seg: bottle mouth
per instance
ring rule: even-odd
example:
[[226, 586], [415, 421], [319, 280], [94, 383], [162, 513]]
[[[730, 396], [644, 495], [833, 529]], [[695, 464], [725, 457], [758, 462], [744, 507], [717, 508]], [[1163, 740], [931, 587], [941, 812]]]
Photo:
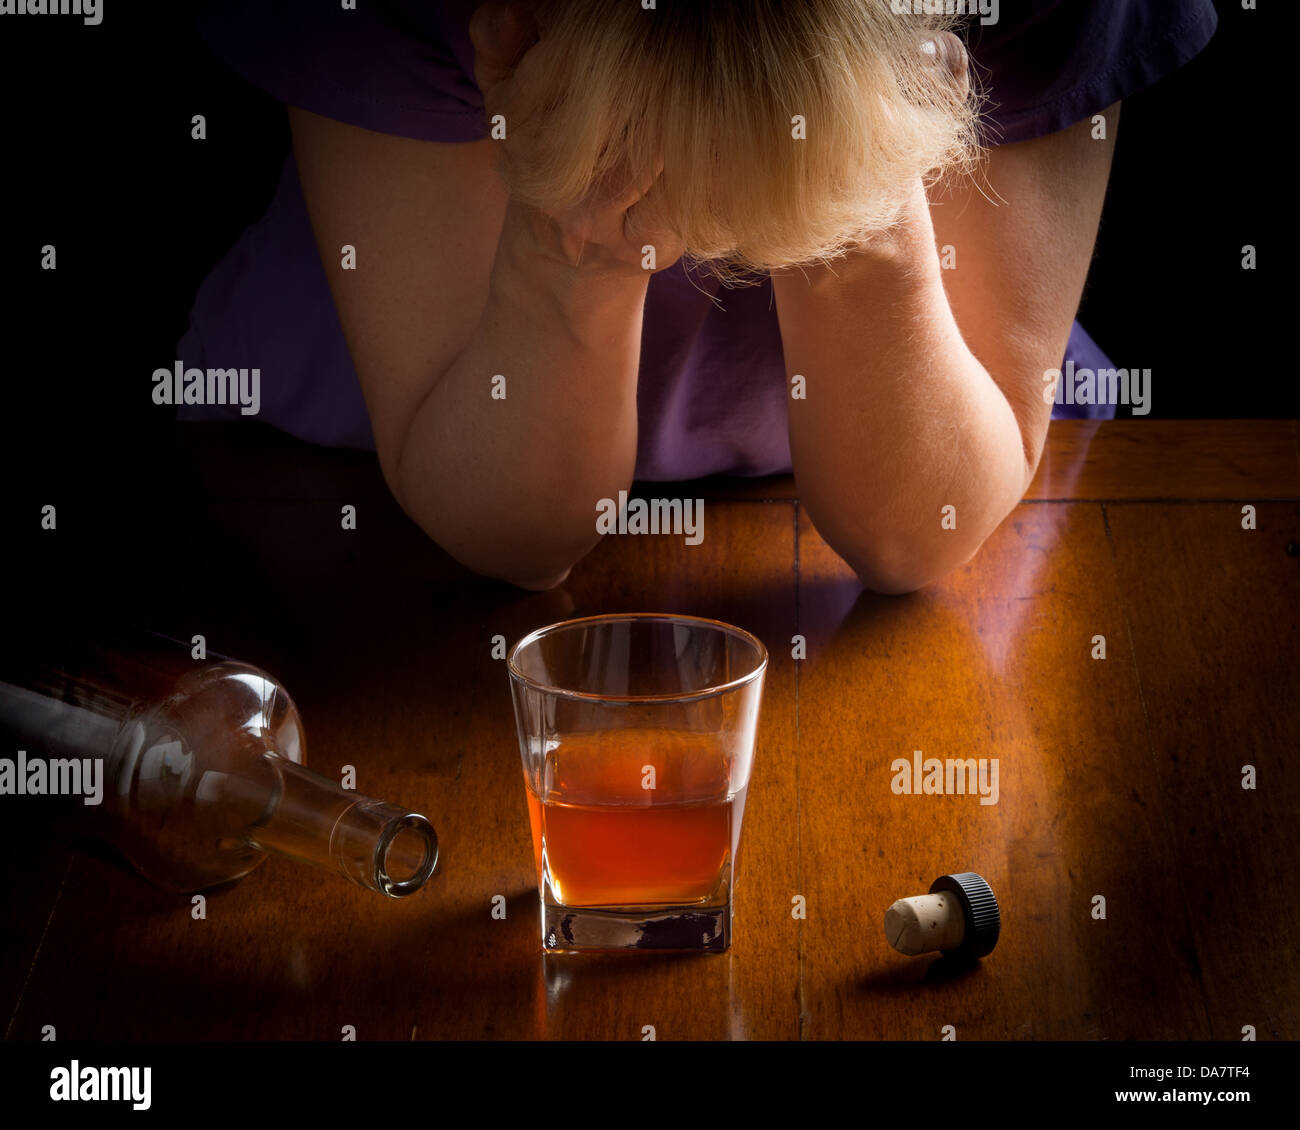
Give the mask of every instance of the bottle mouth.
[[402, 898], [419, 890], [436, 869], [438, 858], [438, 840], [434, 828], [425, 817], [416, 813], [405, 813], [386, 824], [376, 844], [374, 856], [374, 888], [389, 897]]

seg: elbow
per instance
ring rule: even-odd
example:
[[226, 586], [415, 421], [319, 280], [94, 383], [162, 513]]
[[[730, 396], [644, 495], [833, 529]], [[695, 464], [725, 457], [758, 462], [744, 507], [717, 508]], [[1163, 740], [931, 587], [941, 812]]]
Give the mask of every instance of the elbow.
[[473, 570], [478, 574], [487, 578], [501, 581], [521, 589], [537, 592], [550, 591], [560, 586], [568, 577], [576, 561], [565, 567], [557, 569], [552, 563], [530, 566], [526, 563], [512, 561], [500, 567], [491, 565]]
[[904, 595], [918, 591], [942, 579], [974, 558], [984, 539], [972, 543], [966, 539], [958, 543], [950, 533], [942, 536], [919, 537], [915, 536], [826, 537], [827, 543], [853, 570], [867, 590], [883, 595]]
[[409, 466], [402, 461], [400, 450], [381, 462], [388, 488], [405, 513], [428, 537], [461, 566], [479, 576], [531, 591], [549, 591], [563, 584], [578, 561], [599, 541], [592, 516], [563, 508], [542, 509], [520, 504], [516, 498], [467, 498], [454, 492], [430, 492], [427, 479], [411, 483]]
[[564, 583], [577, 563], [589, 553], [599, 539], [595, 532], [570, 525], [528, 522], [520, 523], [503, 521], [492, 525], [476, 525], [471, 529], [454, 527], [434, 529], [425, 526], [426, 533], [461, 564], [479, 576], [503, 582], [525, 590], [538, 592], [552, 590]]
[[[932, 517], [918, 524], [915, 520], [915, 508], [908, 507], [900, 519], [900, 507], [861, 513], [846, 507], [834, 497], [819, 499], [815, 513], [808, 499], [809, 514], [826, 544], [849, 566], [868, 590], [884, 595], [910, 594], [938, 582], [974, 559], [980, 548], [1015, 506], [1015, 499], [1005, 504], [1002, 499], [968, 500], [955, 508], [923, 507]], [[961, 513], [960, 523], [955, 519], [958, 508]]]
[[885, 571], [874, 565], [848, 561], [859, 580], [866, 589], [879, 595], [892, 596], [907, 595], [918, 591], [937, 578], [917, 570]]
[[864, 554], [850, 551], [843, 552], [837, 551], [852, 569], [865, 588], [878, 594], [893, 596], [913, 593], [940, 579], [949, 569], [918, 558], [895, 558], [891, 555]]
[[425, 531], [462, 565], [477, 575], [509, 584], [521, 589], [538, 592], [552, 590], [564, 583], [577, 563], [593, 548], [594, 542], [588, 539], [559, 537], [553, 528], [544, 532], [540, 531], [499, 530], [485, 536], [479, 531], [479, 537], [439, 537], [432, 531]]

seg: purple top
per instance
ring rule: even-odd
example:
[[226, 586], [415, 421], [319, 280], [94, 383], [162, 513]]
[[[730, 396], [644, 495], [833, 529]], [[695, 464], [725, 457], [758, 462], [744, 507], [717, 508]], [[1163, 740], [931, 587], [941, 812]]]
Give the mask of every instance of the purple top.
[[[482, 99], [473, 78], [473, 51], [466, 28], [476, 0], [363, 0], [355, 11], [322, 0], [222, 0], [205, 4], [200, 29], [218, 56], [249, 81], [288, 104], [378, 132], [441, 142], [475, 141], [487, 135]], [[636, 477], [647, 480], [672, 480], [715, 474], [758, 475], [791, 471], [786, 415], [787, 379], [771, 283], [729, 290], [681, 262], [651, 277], [645, 305], [638, 391], [639, 432]], [[367, 412], [317, 252], [292, 154], [266, 216], [244, 232], [200, 287], [176, 356], [188, 367], [258, 367], [261, 372], [261, 420], [301, 438], [329, 446], [374, 448]], [[981, 124], [986, 144], [1026, 141], [1067, 127], [1157, 81], [1201, 51], [1218, 24], [1211, 0], [1001, 0], [996, 23], [969, 23], [968, 44], [991, 103]], [[1076, 321], [1063, 359], [1083, 368], [1114, 367]], [[181, 419], [241, 418], [238, 406], [187, 406], [177, 412]], [[1056, 404], [1053, 416], [1113, 417], [1115, 407]]]

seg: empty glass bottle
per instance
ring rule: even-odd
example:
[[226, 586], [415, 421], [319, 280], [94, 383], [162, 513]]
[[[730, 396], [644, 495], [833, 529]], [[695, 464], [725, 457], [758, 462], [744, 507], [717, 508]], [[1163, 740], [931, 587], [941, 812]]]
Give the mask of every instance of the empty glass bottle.
[[111, 843], [146, 879], [167, 890], [192, 892], [243, 877], [272, 852], [339, 872], [361, 886], [395, 898], [411, 894], [435, 871], [438, 839], [429, 821], [418, 813], [347, 790], [306, 768], [302, 721], [287, 691], [264, 670], [220, 656], [194, 661], [189, 646], [151, 633], [117, 630], [88, 644], [49, 639], [0, 655], [0, 722], [8, 748], [0, 751], [0, 791], [25, 793], [29, 798], [77, 785], [79, 794], [60, 798], [58, 824], [62, 831]]

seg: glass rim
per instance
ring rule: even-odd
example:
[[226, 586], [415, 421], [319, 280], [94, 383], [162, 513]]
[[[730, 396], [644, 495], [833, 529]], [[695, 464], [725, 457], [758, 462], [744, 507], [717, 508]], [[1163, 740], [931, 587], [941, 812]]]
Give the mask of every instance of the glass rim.
[[[598, 614], [555, 622], [530, 632], [513, 645], [507, 657], [507, 666], [510, 677], [539, 692], [573, 700], [625, 704], [669, 704], [715, 697], [738, 689], [761, 677], [767, 668], [769, 656], [767, 648], [757, 636], [737, 626], [711, 618], [682, 614], [642, 612]], [[728, 682], [709, 686], [696, 691], [643, 695], [615, 695], [579, 691], [542, 683], [521, 672], [515, 660], [522, 650], [549, 635], [581, 627], [603, 624], [649, 621], [683, 624], [719, 630], [750, 645], [757, 652], [757, 662], [751, 671]]]

